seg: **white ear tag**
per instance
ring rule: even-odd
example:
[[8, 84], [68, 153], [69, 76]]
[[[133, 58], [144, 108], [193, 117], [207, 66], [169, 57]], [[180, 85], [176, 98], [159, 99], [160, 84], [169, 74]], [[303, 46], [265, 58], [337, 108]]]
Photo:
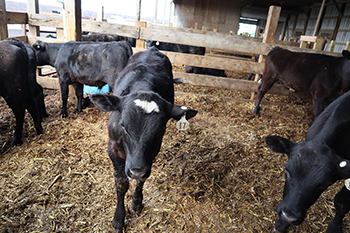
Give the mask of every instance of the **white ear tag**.
[[179, 130], [184, 131], [182, 130], [187, 130], [189, 127], [189, 123], [186, 119], [186, 112], [176, 124], [176, 128]]
[[350, 190], [350, 179], [346, 179], [344, 184], [347, 189]]

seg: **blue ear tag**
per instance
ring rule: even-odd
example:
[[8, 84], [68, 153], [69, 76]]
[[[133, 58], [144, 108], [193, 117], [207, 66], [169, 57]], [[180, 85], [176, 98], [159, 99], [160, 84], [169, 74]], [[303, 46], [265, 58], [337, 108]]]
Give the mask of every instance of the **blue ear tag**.
[[186, 112], [176, 124], [176, 128], [181, 131], [186, 130], [189, 128], [189, 123], [186, 119]]

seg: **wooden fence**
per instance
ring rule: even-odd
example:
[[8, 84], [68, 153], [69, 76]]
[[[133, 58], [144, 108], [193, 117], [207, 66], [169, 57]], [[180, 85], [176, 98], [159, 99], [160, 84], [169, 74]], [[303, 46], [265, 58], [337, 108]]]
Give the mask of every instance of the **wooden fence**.
[[[151, 40], [205, 47], [214, 50], [225, 51], [234, 54], [257, 54], [266, 55], [273, 47], [278, 46], [297, 52], [304, 52], [326, 54], [336, 56], [341, 56], [341, 54], [332, 52], [318, 50], [304, 49], [285, 45], [281, 42], [274, 44], [262, 43], [260, 39], [216, 32], [160, 26], [142, 27], [115, 24], [106, 22], [100, 22], [89, 20], [82, 20], [82, 30], [91, 32], [113, 34], [135, 38], [141, 40]], [[253, 61], [235, 59], [231, 56], [203, 56], [170, 52], [164, 52], [173, 64], [186, 65], [209, 68], [244, 72], [251, 73], [262, 74], [263, 70], [263, 63], [257, 63]], [[228, 88], [243, 91], [255, 92], [259, 84], [257, 82], [232, 78], [225, 78], [179, 72], [174, 72], [174, 78], [183, 78], [190, 83], [194, 85], [211, 86], [215, 87]], [[58, 33], [63, 27], [63, 19], [61, 15], [55, 14], [35, 14], [15, 12], [7, 12], [7, 24], [27, 24], [32, 27], [35, 26], [43, 26], [56, 28]], [[52, 39], [33, 36], [24, 36], [19, 39], [32, 45], [37, 40], [41, 40], [47, 42], [64, 42], [63, 39]], [[283, 85], [275, 85], [268, 93], [283, 95], [296, 95]], [[44, 78], [38, 78], [39, 82], [42, 83], [44, 88], [50, 88], [53, 83], [58, 81], [49, 80], [42, 82]], [[143, 49], [141, 48], [134, 48], [134, 53]]]

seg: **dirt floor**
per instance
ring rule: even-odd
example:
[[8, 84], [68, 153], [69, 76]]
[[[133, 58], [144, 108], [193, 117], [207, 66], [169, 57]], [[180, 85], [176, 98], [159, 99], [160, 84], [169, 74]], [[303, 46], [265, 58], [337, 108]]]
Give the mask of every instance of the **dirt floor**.
[[[130, 214], [131, 198], [135, 184], [132, 182], [125, 201], [127, 210], [126, 220], [128, 232], [270, 232], [277, 218], [276, 207], [281, 200], [284, 181], [284, 165], [288, 159], [283, 155], [274, 153], [264, 144], [264, 136], [271, 134], [280, 135], [295, 141], [302, 141], [308, 128], [314, 119], [310, 101], [268, 95], [262, 107], [260, 116], [253, 115], [253, 102], [239, 102], [224, 100], [223, 96], [234, 98], [249, 98], [251, 93], [185, 85], [176, 85], [176, 92], [186, 92], [176, 96], [176, 104], [188, 106], [199, 111], [198, 115], [190, 120], [190, 129], [184, 132], [177, 131], [174, 120], [169, 120], [161, 151], [153, 165], [151, 177], [146, 181], [144, 192], [144, 209], [140, 216], [134, 217]], [[112, 232], [111, 222], [116, 205], [116, 198], [112, 167], [107, 154], [107, 123], [109, 114], [101, 111], [91, 105], [79, 114], [75, 113], [76, 103], [70, 104], [68, 118], [59, 118], [61, 102], [57, 91], [45, 90], [47, 111], [51, 115], [43, 122], [44, 134], [37, 136], [31, 119], [27, 113], [24, 129], [23, 145], [10, 147], [15, 121], [13, 114], [2, 98], [0, 104], [0, 232]], [[289, 232], [324, 232], [328, 224], [334, 216], [333, 197], [342, 184], [339, 182], [328, 189], [310, 209], [304, 223], [296, 227], [291, 227]], [[344, 232], [350, 232], [349, 214], [344, 221]]]

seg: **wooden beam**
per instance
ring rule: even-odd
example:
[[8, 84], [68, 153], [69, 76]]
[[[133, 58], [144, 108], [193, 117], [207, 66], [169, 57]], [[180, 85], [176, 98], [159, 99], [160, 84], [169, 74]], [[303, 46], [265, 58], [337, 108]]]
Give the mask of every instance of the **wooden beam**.
[[[217, 77], [205, 75], [192, 74], [180, 72], [173, 72], [174, 78], [182, 78], [186, 81], [193, 85], [204, 86], [233, 89], [235, 90], [252, 92], [257, 90], [257, 89], [260, 84], [256, 82], [241, 79]], [[283, 85], [279, 84], [276, 84], [266, 93], [271, 94], [295, 96], [306, 98], [310, 98], [310, 94], [307, 93], [290, 91], [290, 89]]]
[[46, 27], [63, 28], [63, 19], [62, 15], [54, 14], [42, 14], [28, 13], [28, 24], [32, 26], [42, 26]]
[[315, 27], [313, 34], [313, 36], [317, 36], [315, 35], [318, 34], [319, 30], [321, 25], [322, 17], [324, 10], [326, 0], [323, 0], [322, 2], [318, 16]]
[[98, 9], [98, 13], [97, 16], [96, 21], [101, 22], [103, 22], [104, 18], [104, 6], [101, 6], [99, 10]]
[[43, 88], [48, 89], [53, 89], [60, 90], [59, 79], [57, 78], [43, 77], [37, 76], [37, 81]]
[[8, 38], [8, 33], [7, 20], [7, 16], [5, 0], [0, 0], [0, 40], [4, 40], [4, 39]]
[[[107, 23], [108, 22], [99, 22], [88, 20], [83, 20], [83, 29], [87, 31], [93, 31], [101, 33], [107, 33], [114, 34], [147, 40], [153, 40], [172, 43], [186, 44], [196, 46], [200, 46], [217, 50], [228, 51], [232, 53], [243, 54], [249, 53], [252, 54], [261, 54], [266, 55], [276, 44], [261, 43], [261, 39], [250, 37], [244, 37], [236, 35], [232, 35], [224, 33], [207, 31], [203, 32], [199, 30], [179, 28], [160, 26], [153, 26], [145, 28], [139, 28], [134, 26], [130, 26]], [[48, 15], [30, 14], [28, 20], [31, 25], [38, 25], [63, 28], [63, 21], [62, 17], [55, 14]], [[323, 54], [335, 56], [341, 56], [340, 53], [331, 52], [320, 50], [301, 49], [297, 47], [277, 44], [281, 47], [296, 52], [301, 52]]]
[[[39, 12], [39, 4], [38, 0], [27, 0], [27, 10], [28, 14], [38, 14]], [[29, 24], [29, 30], [28, 35], [31, 36], [40, 36], [40, 27], [38, 26], [33, 26]]]
[[309, 7], [307, 11], [305, 11], [306, 17], [306, 18], [302, 34], [305, 34], [306, 32], [308, 23], [310, 19], [311, 10]]
[[88, 31], [107, 34], [115, 34], [121, 36], [136, 38], [138, 38], [139, 34], [139, 28], [135, 26], [124, 25], [105, 22], [99, 22], [88, 20], [82, 20], [82, 27], [84, 31]]
[[322, 40], [323, 38], [324, 37], [312, 36], [307, 36], [301, 35], [300, 37], [300, 41], [312, 42], [314, 42], [312, 43], [317, 42], [317, 40], [321, 38]]
[[187, 29], [189, 30], [178, 30], [174, 28], [164, 28], [164, 29], [149, 27], [145, 28], [140, 28], [140, 38], [146, 40], [152, 40], [165, 42], [172, 43], [185, 44], [195, 46], [199, 46], [211, 48], [216, 47], [214, 48], [229, 51], [235, 51], [245, 53], [255, 53], [267, 54], [272, 47], [272, 45], [263, 45], [259, 42], [255, 42], [248, 40], [240, 39], [236, 39], [237, 37], [229, 35], [223, 33], [206, 31], [206, 32], [195, 30]]
[[334, 41], [333, 39], [330, 43], [329, 50], [327, 51], [333, 51], [335, 47], [336, 43], [335, 39]]
[[135, 26], [138, 26], [138, 22], [140, 21], [141, 9], [141, 0], [137, 0], [136, 3], [136, 13], [135, 22]]
[[273, 43], [274, 41], [275, 33], [277, 28], [279, 17], [280, 17], [281, 7], [277, 6], [270, 6], [268, 14], [266, 26], [265, 27], [265, 31], [263, 39], [263, 43]]
[[82, 31], [81, 16], [81, 0], [65, 0], [64, 5], [65, 18], [64, 22], [65, 24], [64, 29], [65, 31], [66, 41], [80, 41], [82, 40], [81, 35]]
[[332, 35], [331, 40], [335, 40], [340, 26], [340, 24], [342, 20], [344, 12], [346, 5], [347, 4], [343, 3], [340, 9], [336, 1], [334, 0], [333, 1], [338, 11], [338, 15], [336, 25], [333, 31]]
[[[274, 42], [275, 33], [276, 31], [280, 15], [281, 9], [281, 7], [277, 6], [270, 6], [269, 10], [263, 38], [262, 43], [268, 43], [273, 44]], [[262, 63], [263, 59], [263, 55], [261, 53], [259, 56], [258, 63]], [[260, 75], [258, 74], [256, 74], [254, 80], [256, 82], [260, 79]], [[252, 92], [251, 97], [251, 99], [255, 99], [255, 91], [258, 89], [256, 89]]]
[[[141, 39], [137, 39], [136, 41], [136, 45], [134, 45], [138, 48], [146, 48], [145, 40]], [[138, 21], [138, 25], [136, 26], [141, 27], [145, 27], [147, 26], [147, 22], [145, 21]]]
[[217, 69], [237, 71], [241, 72], [263, 74], [264, 64], [262, 63], [258, 63], [251, 61], [247, 61], [236, 59], [222, 58], [218, 57], [204, 56], [188, 54], [171, 52], [161, 51], [163, 53], [168, 56], [168, 57], [173, 64], [188, 65], [198, 67]]
[[27, 24], [28, 22], [28, 17], [26, 12], [18, 12], [8, 11], [6, 12], [7, 16], [7, 24]]
[[[285, 22], [283, 27], [282, 34], [283, 39], [284, 38], [286, 33], [287, 28], [290, 28], [288, 26], [290, 18], [290, 14], [288, 14]], [[257, 27], [258, 29], [260, 28], [258, 27]]]
[[28, 42], [29, 44], [33, 44], [38, 40], [40, 40], [44, 42], [51, 43], [62, 43], [66, 41], [63, 39], [56, 39], [41, 37], [32, 37], [28, 36], [27, 39], [28, 37]]

